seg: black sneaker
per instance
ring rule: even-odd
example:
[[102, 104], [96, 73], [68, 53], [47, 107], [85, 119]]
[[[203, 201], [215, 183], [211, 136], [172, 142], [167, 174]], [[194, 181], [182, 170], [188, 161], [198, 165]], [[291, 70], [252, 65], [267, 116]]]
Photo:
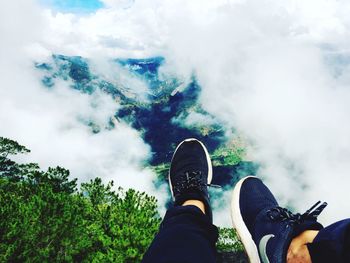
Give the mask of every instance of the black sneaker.
[[169, 172], [169, 182], [171, 191], [175, 206], [180, 206], [187, 200], [193, 199], [202, 201], [205, 205], [205, 212], [212, 221], [212, 211], [210, 205], [207, 187], [211, 182], [212, 178], [212, 164], [207, 150], [203, 143], [196, 139], [191, 138], [183, 141], [178, 145], [173, 155]]
[[270, 190], [263, 184], [261, 180], [253, 176], [249, 176], [240, 180], [234, 188], [231, 206], [231, 213], [234, 227], [237, 231], [245, 248], [251, 263], [261, 262], [266, 263], [282, 263], [286, 262], [287, 252], [292, 239], [305, 230], [318, 230], [322, 229], [322, 225], [317, 222], [317, 217], [322, 211], [326, 207], [327, 203], [321, 204], [318, 202], [303, 214], [293, 214], [285, 208], [279, 207], [277, 202]]

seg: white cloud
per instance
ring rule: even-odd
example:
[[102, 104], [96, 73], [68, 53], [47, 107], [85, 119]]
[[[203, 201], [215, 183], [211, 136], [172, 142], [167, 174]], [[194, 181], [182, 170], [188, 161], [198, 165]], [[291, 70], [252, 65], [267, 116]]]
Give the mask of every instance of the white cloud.
[[[33, 118], [33, 123], [38, 123], [42, 112], [41, 95], [49, 100], [50, 96], [61, 102], [58, 95], [33, 92], [31, 83], [36, 83], [37, 78], [20, 56], [15, 56], [22, 47], [34, 57], [52, 53], [62, 53], [68, 55], [81, 55], [88, 58], [143, 57], [164, 54], [168, 63], [166, 67], [185, 79], [195, 72], [203, 89], [201, 99], [203, 107], [226, 123], [228, 127], [235, 127], [253, 142], [250, 155], [263, 166], [259, 173], [277, 194], [283, 204], [291, 204], [301, 211], [317, 199], [329, 201], [330, 205], [324, 213], [325, 223], [348, 216], [346, 212], [350, 207], [346, 199], [349, 182], [350, 148], [348, 117], [350, 113], [349, 98], [349, 51], [350, 5], [347, 1], [325, 0], [312, 1], [292, 0], [275, 1], [269, 0], [248, 0], [194, 1], [176, 0], [106, 1], [107, 8], [98, 10], [95, 14], [80, 16], [40, 10], [27, 1], [8, 1], [1, 10], [0, 22], [2, 39], [0, 53], [8, 59], [1, 59], [2, 82], [1, 93], [1, 120], [20, 124], [20, 117]], [[87, 141], [93, 145], [104, 145], [104, 138], [123, 138], [123, 133], [116, 131], [91, 138], [78, 128], [79, 133], [69, 135], [76, 140]], [[14, 124], [12, 131], [2, 124], [1, 131], [9, 135], [20, 134], [26, 142], [38, 145], [33, 132], [29, 128], [26, 134]], [[69, 110], [60, 111], [58, 106], [44, 105], [58, 118], [57, 124], [75, 121], [59, 114], [69, 114]], [[147, 157], [147, 147], [136, 139], [133, 145], [141, 148]], [[123, 132], [130, 133], [132, 138], [137, 138], [134, 131], [122, 128]], [[89, 99], [84, 97], [85, 109], [89, 112]], [[20, 20], [12, 20], [11, 13], [17, 13]], [[99, 164], [107, 174], [109, 165]], [[100, 156], [97, 149], [91, 156], [96, 157]], [[113, 147], [104, 146], [113, 154]], [[137, 154], [134, 160], [142, 160]]]
[[98, 57], [92, 57], [89, 61], [89, 67], [92, 73], [98, 76], [111, 83], [117, 87], [131, 98], [131, 97], [139, 101], [143, 101], [144, 102], [148, 100], [147, 96], [149, 93], [149, 88], [147, 83], [139, 77], [120, 65], [113, 59], [104, 57], [103, 55]]
[[135, 0], [102, 0], [102, 1], [107, 8], [118, 8], [125, 9], [129, 8], [134, 4]]
[[[286, 1], [279, 4], [269, 1], [242, 1], [242, 3], [226, 4], [210, 13], [202, 15], [186, 6], [182, 9], [182, 20], [170, 32], [171, 37], [169, 54], [179, 70], [188, 73], [194, 68], [203, 90], [201, 100], [205, 109], [222, 119], [229, 126], [235, 127], [252, 141], [252, 156], [263, 166], [259, 173], [272, 188], [284, 205], [288, 204], [296, 207], [300, 212], [319, 199], [328, 201], [330, 205], [322, 217], [328, 223], [348, 216], [349, 204], [345, 201], [349, 182], [348, 172], [350, 167], [350, 142], [348, 138], [350, 127], [347, 120], [350, 113], [349, 101], [350, 97], [349, 89], [348, 64], [338, 65], [343, 73], [338, 77], [334, 77], [332, 66], [327, 63], [326, 56], [350, 56], [344, 50], [346, 41], [349, 40], [349, 20], [338, 12], [347, 7], [335, 1], [318, 2], [315, 11], [302, 2]], [[332, 46], [332, 54], [321, 46]]]
[[[32, 151], [29, 155], [18, 157], [20, 161], [26, 162], [30, 161], [39, 163], [43, 169], [59, 165], [69, 169], [73, 177], [78, 177], [80, 183], [98, 176], [102, 178], [104, 182], [114, 180], [116, 187], [134, 188], [154, 194], [160, 199], [164, 198], [162, 191], [155, 191], [152, 181], [154, 177], [154, 172], [144, 166], [150, 155], [150, 148], [142, 139], [139, 133], [124, 123], [115, 121], [115, 129], [106, 129], [111, 117], [113, 117], [119, 106], [111, 97], [101, 92], [97, 91], [90, 95], [69, 88], [70, 83], [66, 81], [57, 81], [54, 88], [50, 89], [43, 87], [40, 81], [41, 73], [33, 67], [35, 61], [47, 60], [53, 52], [61, 53], [59, 45], [64, 45], [72, 39], [64, 38], [56, 43], [53, 49], [51, 43], [44, 39], [45, 25], [46, 20], [45, 16], [40, 16], [41, 12], [35, 4], [28, 1], [22, 3], [32, 8], [22, 11], [17, 7], [22, 1], [7, 3], [1, 10], [0, 19], [0, 24], [4, 26], [7, 17], [1, 14], [18, 12], [16, 23], [10, 24], [5, 28], [1, 28], [0, 34], [5, 41], [0, 42], [1, 57], [0, 66], [0, 132], [1, 136], [9, 137], [28, 147]], [[101, 131], [95, 135], [86, 124], [90, 122], [99, 126]], [[61, 23], [65, 26], [70, 24]]]

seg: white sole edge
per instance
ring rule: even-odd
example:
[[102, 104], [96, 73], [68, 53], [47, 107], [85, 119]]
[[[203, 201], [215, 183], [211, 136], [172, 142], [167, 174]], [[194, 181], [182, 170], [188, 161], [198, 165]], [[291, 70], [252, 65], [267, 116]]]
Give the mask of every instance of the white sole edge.
[[[176, 148], [172, 157], [171, 161], [171, 163], [173, 159], [175, 154], [178, 149], [184, 142], [195, 141], [199, 142], [204, 150], [206, 155], [208, 166], [208, 178], [207, 183], [210, 184], [212, 180], [212, 165], [209, 153], [208, 153], [207, 149], [203, 143], [197, 139], [193, 138], [190, 138], [183, 140]], [[174, 201], [174, 196], [173, 192], [172, 185], [170, 177], [170, 168], [169, 170], [168, 177], [171, 194]]]
[[249, 178], [257, 178], [254, 176], [248, 176], [244, 178], [237, 182], [234, 188], [232, 196], [231, 205], [231, 217], [233, 226], [236, 230], [243, 244], [249, 259], [250, 263], [261, 263], [257, 247], [246, 225], [245, 224], [240, 212], [240, 207], [239, 203], [240, 199], [240, 193], [241, 187], [244, 181]]

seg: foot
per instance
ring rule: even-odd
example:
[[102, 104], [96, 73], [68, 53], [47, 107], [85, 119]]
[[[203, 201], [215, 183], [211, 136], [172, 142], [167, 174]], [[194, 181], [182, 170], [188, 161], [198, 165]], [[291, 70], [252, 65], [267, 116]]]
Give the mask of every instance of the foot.
[[263, 184], [261, 180], [253, 176], [249, 176], [240, 180], [234, 188], [231, 206], [231, 212], [233, 223], [240, 237], [248, 255], [250, 262], [277, 263], [286, 263], [287, 252], [292, 239], [305, 230], [318, 230], [323, 227], [317, 221], [317, 217], [325, 207], [326, 203], [321, 204], [317, 209], [319, 202], [303, 214], [293, 214], [285, 208], [280, 207], [270, 190]]
[[204, 203], [205, 212], [212, 221], [212, 212], [210, 207], [209, 196], [207, 186], [211, 183], [212, 177], [212, 167], [210, 157], [206, 148], [203, 143], [196, 139], [191, 138], [183, 141], [178, 145], [173, 155], [169, 172], [169, 182], [171, 191], [175, 206], [179, 206], [188, 200], [198, 200]]

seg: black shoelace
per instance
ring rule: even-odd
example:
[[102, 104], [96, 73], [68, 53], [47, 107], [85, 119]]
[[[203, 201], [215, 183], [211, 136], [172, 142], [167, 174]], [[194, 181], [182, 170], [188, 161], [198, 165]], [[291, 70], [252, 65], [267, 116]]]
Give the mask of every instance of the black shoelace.
[[206, 187], [210, 187], [221, 188], [221, 186], [213, 184], [208, 184], [202, 181], [202, 171], [192, 171], [190, 172], [185, 172], [181, 178], [181, 179], [176, 182], [173, 189], [177, 189], [178, 192], [182, 192], [189, 189], [197, 189], [201, 191], [203, 191]]
[[300, 213], [294, 214], [287, 209], [278, 206], [267, 211], [267, 215], [271, 220], [278, 221], [288, 221], [289, 224], [300, 224], [305, 221], [308, 220], [316, 221], [319, 215], [328, 204], [325, 202], [321, 204], [321, 201], [319, 201], [313, 205], [310, 209], [308, 209], [305, 213], [301, 214]]

